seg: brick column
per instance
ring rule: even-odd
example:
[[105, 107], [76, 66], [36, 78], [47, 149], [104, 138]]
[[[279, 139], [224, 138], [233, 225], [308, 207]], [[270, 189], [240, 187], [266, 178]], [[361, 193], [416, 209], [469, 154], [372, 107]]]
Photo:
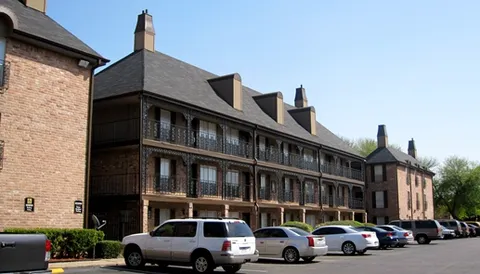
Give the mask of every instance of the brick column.
[[284, 208], [282, 207], [280, 207], [278, 211], [279, 213], [279, 219], [278, 217], [279, 222], [278, 225], [282, 225], [285, 221], [284, 220]]
[[336, 211], [336, 219], [337, 221], [341, 221], [341, 212], [340, 211]]
[[228, 218], [229, 216], [229, 205], [225, 204], [224, 207], [224, 214], [223, 214], [225, 218]]
[[306, 221], [306, 209], [301, 209], [300, 212], [301, 222], [305, 223]]
[[368, 216], [366, 212], [365, 211], [363, 218], [363, 222], [366, 223], [368, 222]]
[[355, 219], [355, 212], [351, 212], [351, 220], [354, 221]]
[[149, 225], [148, 227], [149, 221], [148, 216], [149, 200], [142, 200], [142, 214], [141, 218], [142, 222], [142, 232], [149, 232]]

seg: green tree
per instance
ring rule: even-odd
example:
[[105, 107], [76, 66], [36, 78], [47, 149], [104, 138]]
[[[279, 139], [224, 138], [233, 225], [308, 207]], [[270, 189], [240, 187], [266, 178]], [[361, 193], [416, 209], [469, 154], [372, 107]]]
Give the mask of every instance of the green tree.
[[[352, 139], [345, 137], [340, 137], [342, 140], [364, 157], [366, 157], [374, 151], [377, 147], [377, 142], [375, 139], [371, 138], [366, 138]], [[401, 146], [394, 144], [389, 144], [389, 147], [402, 151], [402, 150]]]
[[442, 166], [439, 169], [438, 178], [433, 181], [435, 203], [437, 207], [444, 207], [453, 218], [460, 219], [470, 216], [474, 216], [479, 214], [480, 202], [480, 166], [479, 166], [465, 158], [453, 156], [446, 159]]
[[438, 167], [439, 165], [439, 163], [437, 159], [432, 157], [418, 157], [418, 160], [421, 164], [423, 166], [430, 170], [432, 170]]

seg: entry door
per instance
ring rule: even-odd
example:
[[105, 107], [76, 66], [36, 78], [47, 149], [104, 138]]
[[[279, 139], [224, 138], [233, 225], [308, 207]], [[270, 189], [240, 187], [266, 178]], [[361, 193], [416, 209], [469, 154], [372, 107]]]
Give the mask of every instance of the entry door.
[[160, 224], [162, 224], [166, 221], [170, 219], [171, 215], [171, 210], [169, 209], [160, 209], [159, 212], [159, 218]]

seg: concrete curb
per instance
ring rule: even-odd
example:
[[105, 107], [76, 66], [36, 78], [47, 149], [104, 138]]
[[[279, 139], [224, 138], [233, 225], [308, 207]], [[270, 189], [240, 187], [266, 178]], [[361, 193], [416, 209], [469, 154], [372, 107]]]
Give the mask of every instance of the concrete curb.
[[123, 259], [107, 259], [105, 260], [91, 261], [67, 262], [63, 262], [53, 263], [49, 264], [49, 270], [51, 270], [53, 274], [54, 273], [64, 273], [66, 269], [75, 268], [96, 267], [101, 267], [116, 266], [123, 265]]

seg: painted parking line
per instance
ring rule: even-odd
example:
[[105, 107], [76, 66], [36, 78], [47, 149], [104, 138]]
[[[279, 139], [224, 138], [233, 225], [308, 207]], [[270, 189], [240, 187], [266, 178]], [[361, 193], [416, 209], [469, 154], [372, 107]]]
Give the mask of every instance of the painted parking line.
[[[127, 270], [133, 273], [142, 273], [149, 274], [153, 273], [158, 274], [168, 274], [175, 273], [182, 269], [189, 270], [193, 269], [190, 267], [174, 266], [176, 267], [171, 267], [165, 272], [159, 272], [154, 266], [150, 271], [149, 269], [145, 270], [135, 269], [129, 269], [125, 267], [103, 267], [101, 268], [107, 269], [123, 271]], [[268, 273], [268, 271], [266, 270], [254, 269], [249, 268], [245, 268], [241, 267], [243, 268], [238, 272], [243, 273], [241, 272], [258, 273]], [[221, 267], [217, 268], [215, 272], [219, 271], [220, 272], [225, 272], [220, 268]]]

